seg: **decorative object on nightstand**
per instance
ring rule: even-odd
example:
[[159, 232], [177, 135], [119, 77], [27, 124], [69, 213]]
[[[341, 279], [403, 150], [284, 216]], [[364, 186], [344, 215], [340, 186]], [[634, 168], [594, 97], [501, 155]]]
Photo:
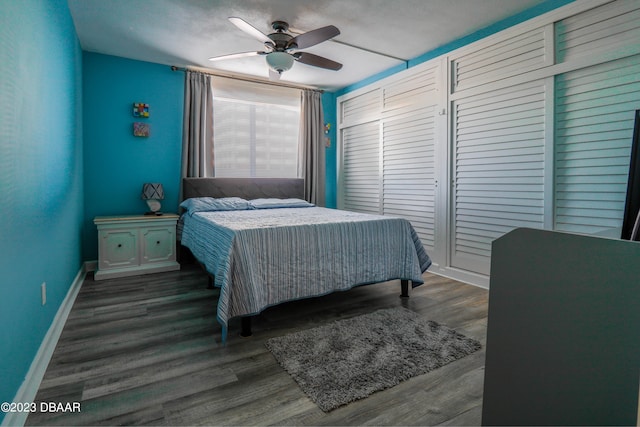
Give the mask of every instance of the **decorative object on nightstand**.
[[145, 213], [145, 215], [162, 215], [162, 212], [160, 212], [161, 205], [160, 200], [164, 200], [164, 192], [162, 184], [158, 183], [144, 183], [142, 189], [141, 198], [146, 201], [150, 211]]
[[98, 269], [95, 274], [95, 280], [144, 274], [179, 270], [180, 266], [176, 260], [176, 226], [179, 215], [167, 213], [161, 216], [149, 216], [141, 215], [96, 217], [94, 221], [98, 230]]

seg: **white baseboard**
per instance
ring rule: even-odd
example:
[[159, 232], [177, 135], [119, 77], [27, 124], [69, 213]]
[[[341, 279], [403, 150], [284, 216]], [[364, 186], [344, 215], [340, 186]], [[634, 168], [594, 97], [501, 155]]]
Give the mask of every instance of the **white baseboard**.
[[451, 267], [442, 267], [434, 266], [434, 268], [430, 268], [428, 271], [432, 273], [446, 277], [469, 284], [485, 289], [489, 289], [490, 280], [490, 276], [480, 274]]
[[[85, 262], [78, 272], [71, 285], [65, 298], [62, 302], [48, 330], [28, 371], [24, 381], [15, 396], [12, 402], [33, 402], [35, 398], [62, 331], [75, 300], [83, 282], [87, 271], [87, 266]], [[27, 412], [8, 412], [2, 421], [2, 426], [23, 426], [26, 421], [28, 414]]]
[[91, 261], [86, 261], [85, 264], [85, 272], [93, 272], [97, 271], [98, 260], [93, 260]]

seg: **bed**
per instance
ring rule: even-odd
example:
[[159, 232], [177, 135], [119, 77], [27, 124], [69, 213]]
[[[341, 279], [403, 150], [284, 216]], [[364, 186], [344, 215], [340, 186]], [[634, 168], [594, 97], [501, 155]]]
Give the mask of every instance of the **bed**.
[[304, 181], [295, 179], [184, 178], [183, 183], [183, 197], [180, 235], [181, 242], [213, 278], [214, 285], [220, 289], [217, 311], [217, 318], [222, 328], [222, 340], [226, 341], [229, 319], [242, 317], [242, 335], [250, 335], [250, 318], [268, 307], [289, 301], [313, 297], [350, 289], [357, 286], [399, 279], [406, 297], [409, 283], [414, 287], [423, 283], [422, 274], [430, 266], [431, 262], [411, 224], [406, 219], [330, 209], [314, 206], [302, 200]]

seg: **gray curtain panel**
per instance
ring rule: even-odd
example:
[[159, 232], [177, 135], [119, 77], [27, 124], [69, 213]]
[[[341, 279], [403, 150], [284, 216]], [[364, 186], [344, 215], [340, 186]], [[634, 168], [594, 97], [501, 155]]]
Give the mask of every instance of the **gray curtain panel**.
[[301, 94], [300, 144], [299, 149], [298, 175], [305, 179], [305, 199], [319, 206], [325, 206], [325, 157], [324, 122], [321, 92], [312, 90], [303, 90]]
[[210, 76], [201, 73], [186, 71], [185, 77], [182, 158], [181, 177], [209, 177], [214, 176], [213, 155], [213, 97]]

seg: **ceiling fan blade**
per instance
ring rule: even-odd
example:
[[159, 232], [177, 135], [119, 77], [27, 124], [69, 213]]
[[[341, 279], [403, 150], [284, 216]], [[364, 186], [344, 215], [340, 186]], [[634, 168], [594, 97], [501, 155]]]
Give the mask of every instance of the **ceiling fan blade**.
[[339, 29], [332, 25], [323, 27], [299, 35], [293, 38], [288, 44], [288, 48], [294, 48], [294, 43], [297, 47], [297, 49], [304, 49], [325, 41], [330, 39], [340, 34]]
[[273, 81], [275, 81], [280, 80], [281, 74], [269, 68], [269, 79]]
[[241, 30], [246, 33], [250, 35], [263, 43], [273, 46], [273, 41], [266, 35], [245, 21], [241, 18], [237, 17], [229, 17], [228, 20]]
[[320, 56], [306, 52], [297, 52], [292, 55], [296, 61], [309, 65], [332, 70], [336, 71], [342, 69], [342, 64]]
[[224, 55], [213, 57], [208, 58], [210, 62], [211, 61], [225, 60], [232, 59], [262, 55], [266, 55], [266, 52], [262, 52], [252, 51], [250, 52], [244, 52], [232, 54]]

